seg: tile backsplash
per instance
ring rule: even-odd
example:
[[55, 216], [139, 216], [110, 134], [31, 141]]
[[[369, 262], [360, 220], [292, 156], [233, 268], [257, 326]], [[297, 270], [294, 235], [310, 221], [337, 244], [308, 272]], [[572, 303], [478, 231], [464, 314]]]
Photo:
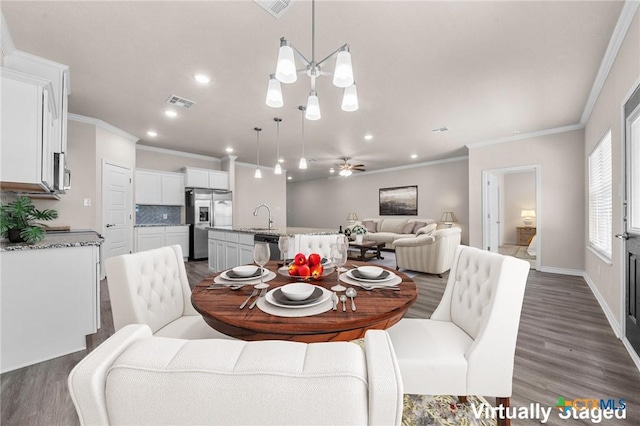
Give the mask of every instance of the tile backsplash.
[[167, 206], [145, 205], [136, 205], [136, 224], [142, 225], [145, 224], [181, 224], [181, 206]]

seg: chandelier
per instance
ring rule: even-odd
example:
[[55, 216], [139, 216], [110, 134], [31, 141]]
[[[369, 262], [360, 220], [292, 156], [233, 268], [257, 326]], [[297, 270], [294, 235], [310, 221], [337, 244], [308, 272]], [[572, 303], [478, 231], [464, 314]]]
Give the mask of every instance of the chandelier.
[[[275, 74], [270, 75], [266, 99], [266, 104], [271, 107], [278, 108], [284, 106], [281, 87], [281, 83], [296, 83], [298, 74], [306, 73], [311, 78], [311, 89], [307, 101], [305, 118], [309, 120], [317, 120], [321, 118], [319, 99], [316, 89], [316, 78], [323, 76], [333, 76], [333, 83], [336, 87], [344, 88], [341, 110], [349, 112], [358, 110], [357, 88], [354, 79], [349, 45], [345, 44], [317, 63], [315, 59], [315, 0], [312, 0], [312, 49], [311, 60], [307, 59], [304, 55], [283, 37], [281, 38]], [[327, 61], [335, 56], [336, 62], [333, 74], [323, 69]], [[304, 67], [297, 70], [295, 58], [303, 63]]]

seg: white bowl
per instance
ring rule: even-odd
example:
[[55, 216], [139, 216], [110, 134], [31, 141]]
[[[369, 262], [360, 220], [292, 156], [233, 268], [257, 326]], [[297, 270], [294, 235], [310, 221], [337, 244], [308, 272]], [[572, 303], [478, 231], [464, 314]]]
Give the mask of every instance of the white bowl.
[[381, 275], [383, 271], [384, 270], [380, 267], [374, 266], [362, 266], [357, 268], [358, 272], [360, 272], [364, 277], [369, 278], [375, 278]]
[[283, 294], [290, 300], [299, 301], [307, 299], [313, 292], [315, 288], [313, 285], [305, 283], [291, 283], [293, 284], [288, 284], [281, 287], [280, 288]]
[[252, 275], [257, 272], [258, 267], [254, 265], [241, 265], [243, 266], [239, 266], [232, 268], [232, 271], [239, 276], [243, 277], [247, 277]]

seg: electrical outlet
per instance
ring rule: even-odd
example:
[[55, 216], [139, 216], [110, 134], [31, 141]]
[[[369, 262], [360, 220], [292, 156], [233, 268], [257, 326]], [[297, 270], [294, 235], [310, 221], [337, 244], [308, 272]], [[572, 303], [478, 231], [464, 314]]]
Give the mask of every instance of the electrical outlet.
[[83, 200], [83, 204], [85, 207], [89, 207], [92, 205], [92, 201], [91, 198], [84, 198]]
[[163, 220], [165, 220], [169, 217], [168, 216], [165, 212], [165, 214], [163, 214]]

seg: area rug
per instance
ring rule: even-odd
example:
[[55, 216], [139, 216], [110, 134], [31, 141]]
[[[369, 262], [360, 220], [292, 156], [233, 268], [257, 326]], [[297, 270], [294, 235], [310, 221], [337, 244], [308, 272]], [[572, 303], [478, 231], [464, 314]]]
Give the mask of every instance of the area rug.
[[497, 425], [496, 419], [484, 418], [476, 419], [472, 407], [474, 403], [478, 407], [482, 404], [488, 404], [484, 398], [475, 396], [468, 396], [466, 404], [459, 403], [457, 396], [434, 396], [405, 394], [403, 400], [403, 406], [402, 426], [409, 426], [493, 426]]

